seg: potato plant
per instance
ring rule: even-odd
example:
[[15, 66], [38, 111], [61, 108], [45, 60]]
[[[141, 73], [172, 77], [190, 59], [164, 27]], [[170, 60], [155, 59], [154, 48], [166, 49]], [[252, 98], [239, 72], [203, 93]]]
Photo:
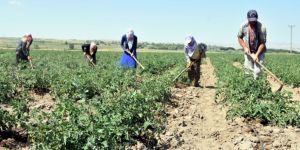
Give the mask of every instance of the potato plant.
[[[2, 110], [0, 116], [1, 119], [0, 126], [2, 130], [7, 130], [13, 126], [25, 129], [28, 134], [28, 141], [33, 149], [123, 149], [127, 146], [134, 144], [138, 140], [145, 142], [146, 145], [155, 146], [158, 136], [161, 131], [165, 121], [164, 105], [169, 100], [170, 96], [171, 81], [176, 75], [176, 70], [180, 70], [183, 57], [182, 54], [167, 54], [141, 53], [138, 58], [146, 67], [146, 69], [128, 70], [119, 67], [118, 63], [121, 53], [111, 52], [101, 52], [97, 53], [98, 65], [95, 67], [88, 66], [84, 60], [81, 52], [68, 52], [36, 51], [32, 51], [34, 70], [30, 69], [29, 64], [20, 64], [16, 67], [13, 61], [14, 53], [7, 50], [4, 60], [0, 66], [1, 70], [0, 89], [6, 93], [1, 95], [0, 103], [7, 103], [15, 108], [12, 113]], [[55, 101], [55, 105], [50, 112], [45, 112], [38, 108], [28, 111], [28, 103], [33, 100], [30, 93], [42, 94], [50, 94]]]

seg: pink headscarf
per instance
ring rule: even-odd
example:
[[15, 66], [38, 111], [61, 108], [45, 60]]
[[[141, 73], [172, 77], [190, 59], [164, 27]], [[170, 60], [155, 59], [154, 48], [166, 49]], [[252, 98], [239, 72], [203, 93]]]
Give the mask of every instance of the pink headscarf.
[[27, 41], [31, 42], [32, 40], [33, 39], [31, 34], [26, 34], [25, 36], [27, 37]]

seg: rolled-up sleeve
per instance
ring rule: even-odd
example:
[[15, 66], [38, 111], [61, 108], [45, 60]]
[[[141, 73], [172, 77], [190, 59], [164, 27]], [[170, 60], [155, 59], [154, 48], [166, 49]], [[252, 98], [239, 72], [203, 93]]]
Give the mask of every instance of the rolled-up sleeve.
[[267, 34], [266, 27], [262, 26], [261, 29], [260, 36], [259, 34], [260, 38], [260, 43], [266, 43], [267, 39]]
[[244, 25], [241, 25], [241, 26], [238, 33], [237, 37], [240, 38], [244, 38], [245, 34], [244, 33]]

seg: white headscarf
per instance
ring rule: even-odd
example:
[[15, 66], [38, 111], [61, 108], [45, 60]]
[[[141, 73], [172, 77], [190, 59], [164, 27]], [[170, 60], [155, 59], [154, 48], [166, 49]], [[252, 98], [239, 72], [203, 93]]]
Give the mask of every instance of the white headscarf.
[[[193, 57], [192, 56], [194, 52], [197, 48], [197, 43], [193, 36], [192, 35], [188, 35], [185, 39], [185, 51], [189, 57]], [[189, 45], [189, 43], [191, 43], [192, 41], [192, 45]]]
[[96, 43], [95, 42], [91, 42], [90, 47], [90, 49], [94, 48], [96, 45]]
[[130, 28], [126, 34], [127, 39], [131, 39], [129, 38], [131, 37], [133, 41], [134, 31], [131, 29]]
[[92, 54], [96, 51], [92, 48], [96, 47], [96, 43], [95, 42], [91, 42], [90, 47], [90, 53]]

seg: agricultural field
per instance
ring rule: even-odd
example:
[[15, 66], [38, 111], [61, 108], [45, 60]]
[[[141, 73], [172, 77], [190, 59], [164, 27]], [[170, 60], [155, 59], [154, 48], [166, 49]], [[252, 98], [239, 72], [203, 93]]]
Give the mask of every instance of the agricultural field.
[[[155, 147], [171, 149], [173, 143], [161, 144], [166, 140], [159, 138], [171, 132], [168, 128], [170, 117], [178, 121], [179, 125], [173, 123], [176, 128], [173, 133], [177, 135], [177, 125], [185, 129], [193, 126], [200, 128], [191, 118], [191, 123], [179, 119], [186, 114], [174, 115], [169, 112], [185, 113], [192, 109], [188, 106], [192, 105], [195, 110], [194, 115], [198, 115], [203, 107], [218, 111], [215, 105], [226, 107], [225, 117], [219, 117], [225, 121], [239, 118], [246, 118], [252, 120], [258, 120], [265, 126], [275, 126], [279, 128], [291, 125], [295, 131], [300, 125], [300, 104], [296, 101], [292, 101], [290, 93], [286, 92], [272, 92], [266, 76], [256, 82], [249, 76], [245, 75], [244, 71], [234, 66], [234, 62], [244, 62], [241, 53], [209, 53], [207, 60], [202, 63], [207, 68], [203, 69], [202, 79], [203, 83], [207, 76], [211, 77], [216, 76], [217, 81], [208, 85], [202, 84], [202, 88], [193, 88], [184, 86], [179, 88], [172, 81], [185, 66], [185, 59], [183, 53], [138, 53], [138, 58], [146, 69], [128, 70], [118, 67], [121, 52], [97, 52], [97, 67], [87, 66], [80, 51], [32, 51], [34, 69], [31, 70], [29, 64], [15, 65], [15, 51], [0, 51], [0, 91], [0, 147], [12, 148], [45, 149], [130, 149], [138, 143], [142, 143], [145, 147], [150, 149]], [[291, 86], [299, 87], [299, 70], [296, 66], [299, 57], [295, 55], [282, 56], [285, 61], [289, 68], [277, 66], [283, 66], [281, 55], [267, 54], [267, 66], [285, 82]], [[179, 83], [184, 85], [188, 83], [187, 77], [184, 73], [179, 79]], [[204, 96], [195, 96], [191, 94], [194, 92], [203, 93]], [[193, 133], [194, 138], [201, 139], [201, 133], [197, 134]], [[181, 111], [177, 111], [181, 104], [185, 106]], [[214, 104], [210, 106], [201, 105], [209, 102]], [[179, 98], [176, 105], [173, 101], [175, 97]], [[184, 146], [182, 142], [173, 147]], [[189, 100], [195, 100], [199, 105], [194, 104]], [[292, 69], [289, 73], [279, 74], [285, 72]], [[206, 120], [200, 117], [199, 122]], [[204, 72], [211, 69], [210, 74]], [[211, 95], [205, 96], [208, 91]], [[190, 93], [189, 97], [184, 95]], [[165, 109], [171, 106], [170, 110]], [[207, 117], [208, 120], [214, 117]], [[181, 138], [185, 138], [184, 133]], [[241, 145], [236, 144], [236, 148]]]
[[299, 77], [300, 72], [299, 65], [300, 59], [299, 55], [293, 55], [285, 54], [281, 55], [277, 54], [279, 55], [272, 55], [268, 57], [267, 58], [266, 60], [268, 65], [272, 71], [286, 83], [294, 87], [300, 87], [300, 75]]
[[[164, 117], [163, 107], [170, 97], [171, 79], [181, 66], [179, 64], [183, 62], [180, 54], [173, 54], [175, 60], [167, 55], [147, 54], [145, 55], [141, 54], [141, 60], [148, 69], [144, 70], [126, 70], [118, 67], [118, 63], [121, 53], [115, 53], [103, 52], [98, 54], [98, 65], [94, 68], [89, 66], [85, 63], [81, 52], [32, 52], [34, 69], [32, 71], [27, 63], [15, 68], [14, 59], [14, 52], [1, 52], [1, 85], [1, 102], [2, 106], [1, 113], [1, 140], [3, 140], [3, 135], [17, 134], [16, 131], [22, 130], [26, 133], [16, 136], [21, 136], [23, 141], [32, 143], [33, 148], [42, 149], [73, 149], [114, 148], [123, 148], [138, 139], [142, 140], [151, 141], [160, 131]], [[44, 96], [48, 99], [38, 99]]]
[[[210, 57], [216, 69], [216, 73], [219, 80], [218, 85], [219, 89], [217, 95], [219, 96], [219, 100], [228, 104], [232, 108], [228, 112], [228, 117], [230, 118], [238, 116], [254, 118], [258, 118], [261, 119], [267, 123], [270, 123], [278, 125], [291, 125], [300, 126], [300, 102], [291, 102], [291, 97], [288, 92], [271, 92], [271, 86], [267, 79], [266, 74], [260, 79], [256, 81], [251, 78], [253, 78], [252, 74], [249, 75], [244, 73], [242, 69], [238, 68], [233, 65], [236, 62], [242, 63], [244, 58], [240, 55], [236, 54], [221, 55], [217, 54], [211, 54]], [[295, 72], [286, 73], [281, 75], [282, 78], [286, 79], [290, 77], [295, 77], [289, 80], [291, 85], [298, 82], [298, 80], [292, 80], [298, 78], [299, 78], [299, 74], [296, 73], [298, 69], [294, 65]], [[267, 62], [271, 61], [269, 64], [272, 62], [281, 61], [281, 59], [278, 59], [279, 55], [272, 55], [266, 57], [268, 58]], [[270, 65], [270, 68], [277, 71], [281, 68], [275, 68], [275, 65]], [[289, 57], [294, 58], [294, 55]], [[282, 71], [286, 69], [285, 68], [280, 70]], [[292, 61], [288, 61], [291, 63]]]

